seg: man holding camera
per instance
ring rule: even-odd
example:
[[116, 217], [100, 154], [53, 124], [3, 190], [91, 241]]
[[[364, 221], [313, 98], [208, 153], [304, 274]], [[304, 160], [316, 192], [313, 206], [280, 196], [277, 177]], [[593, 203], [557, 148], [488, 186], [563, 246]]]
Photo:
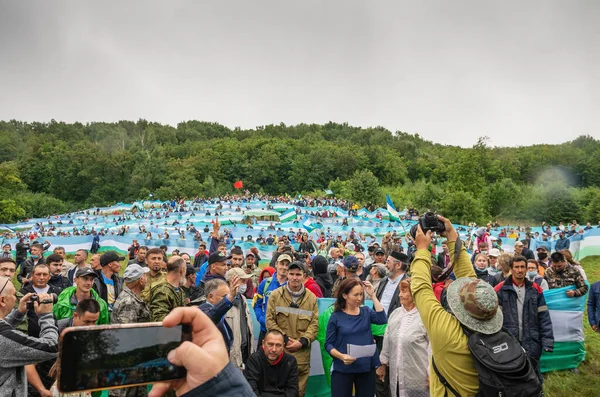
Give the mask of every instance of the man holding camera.
[[0, 396], [27, 397], [27, 382], [25, 369], [26, 365], [38, 363], [56, 358], [58, 351], [58, 332], [52, 315], [53, 297], [44, 293], [38, 294], [37, 301], [30, 302], [38, 317], [40, 334], [38, 338], [27, 336], [15, 330], [14, 327], [22, 321], [28, 309], [27, 305], [34, 294], [28, 293], [19, 301], [18, 309], [13, 309], [16, 301], [16, 289], [8, 277], [0, 276], [0, 350], [2, 354], [0, 360]]
[[[48, 284], [50, 277], [50, 273], [48, 265], [44, 264], [38, 264], [33, 269], [31, 273], [31, 282], [23, 287], [20, 292], [24, 296], [28, 294], [34, 295], [47, 294], [54, 296], [60, 295], [60, 290], [55, 287]], [[36, 312], [32, 307], [27, 311], [28, 327], [28, 335], [34, 337], [39, 337], [40, 329], [38, 322], [38, 317]]]

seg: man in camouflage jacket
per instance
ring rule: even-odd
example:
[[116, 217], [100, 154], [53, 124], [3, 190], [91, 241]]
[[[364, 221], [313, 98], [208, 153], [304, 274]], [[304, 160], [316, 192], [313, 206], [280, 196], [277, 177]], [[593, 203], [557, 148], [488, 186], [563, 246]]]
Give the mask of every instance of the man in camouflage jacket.
[[575, 290], [570, 290], [565, 293], [569, 297], [577, 297], [585, 295], [588, 290], [588, 286], [579, 270], [574, 267], [566, 261], [563, 254], [559, 252], [555, 252], [551, 256], [552, 265], [545, 272], [544, 277], [548, 283], [549, 289], [561, 288], [573, 285], [575, 286]]
[[[150, 321], [150, 313], [147, 305], [141, 297], [141, 294], [148, 282], [146, 274], [151, 270], [146, 267], [142, 267], [137, 264], [131, 264], [126, 269], [123, 276], [125, 285], [115, 302], [111, 316], [111, 324], [141, 323]], [[110, 390], [109, 397], [145, 397], [148, 395], [146, 386], [140, 386], [123, 389]]]
[[181, 286], [183, 285], [182, 280], [185, 280], [186, 264], [184, 259], [178, 256], [172, 256], [167, 263], [167, 270], [166, 281], [152, 287], [150, 291], [150, 303], [149, 305], [151, 320], [155, 322], [161, 322], [174, 308], [185, 306], [186, 298], [185, 294]]
[[141, 297], [141, 293], [145, 287], [147, 280], [146, 274], [150, 269], [146, 267], [142, 267], [137, 264], [132, 264], [127, 267], [124, 274], [124, 279], [125, 285], [122, 292], [115, 302], [111, 316], [111, 324], [141, 323], [150, 321], [150, 313], [148, 307]]

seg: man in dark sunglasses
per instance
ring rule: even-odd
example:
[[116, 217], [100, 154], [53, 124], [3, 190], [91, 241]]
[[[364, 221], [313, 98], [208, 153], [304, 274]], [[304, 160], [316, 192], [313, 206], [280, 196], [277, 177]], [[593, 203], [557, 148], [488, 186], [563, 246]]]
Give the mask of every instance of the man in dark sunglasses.
[[0, 276], [0, 350], [2, 354], [0, 358], [0, 379], [4, 380], [0, 387], [0, 396], [13, 396], [18, 397], [27, 396], [27, 383], [24, 366], [41, 362], [56, 358], [58, 351], [58, 331], [52, 314], [53, 300], [52, 296], [48, 294], [37, 294], [38, 301], [33, 302], [33, 306], [39, 317], [40, 333], [39, 338], [30, 337], [14, 329], [23, 319], [27, 311], [27, 304], [35, 294], [29, 293], [20, 299], [17, 309], [13, 309], [16, 302], [16, 290], [9, 277]]

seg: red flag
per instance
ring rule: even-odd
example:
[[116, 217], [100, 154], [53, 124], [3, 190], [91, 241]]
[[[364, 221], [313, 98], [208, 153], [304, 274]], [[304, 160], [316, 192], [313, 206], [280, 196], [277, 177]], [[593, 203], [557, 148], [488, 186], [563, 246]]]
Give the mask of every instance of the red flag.
[[238, 189], [242, 189], [243, 187], [243, 182], [241, 180], [234, 182], [234, 188]]

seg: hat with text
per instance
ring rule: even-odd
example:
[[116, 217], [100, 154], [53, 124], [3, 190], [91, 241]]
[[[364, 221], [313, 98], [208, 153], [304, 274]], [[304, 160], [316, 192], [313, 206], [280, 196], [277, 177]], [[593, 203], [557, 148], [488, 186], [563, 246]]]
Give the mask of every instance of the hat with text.
[[462, 277], [451, 283], [447, 290], [447, 302], [452, 312], [461, 324], [474, 331], [480, 332], [484, 334], [493, 334], [497, 332], [502, 328], [503, 322], [503, 315], [502, 311], [498, 306], [498, 297], [493, 287], [485, 281], [474, 278]]

